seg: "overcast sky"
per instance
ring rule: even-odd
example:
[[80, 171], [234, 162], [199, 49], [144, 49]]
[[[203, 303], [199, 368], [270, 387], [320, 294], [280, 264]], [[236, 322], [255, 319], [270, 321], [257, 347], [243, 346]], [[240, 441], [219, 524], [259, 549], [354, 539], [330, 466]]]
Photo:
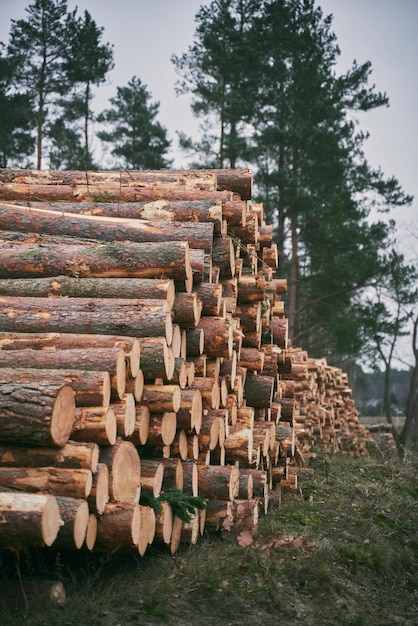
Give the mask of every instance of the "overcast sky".
[[[413, 208], [396, 212], [396, 221], [418, 221], [418, 23], [418, 0], [317, 0], [325, 14], [333, 13], [333, 27], [342, 53], [337, 72], [346, 71], [355, 58], [360, 64], [369, 59], [373, 66], [372, 80], [378, 90], [386, 92], [390, 100], [390, 107], [367, 113], [362, 120], [362, 127], [370, 132], [370, 139], [365, 143], [367, 157], [374, 167], [380, 166], [387, 176], [395, 175], [406, 192], [416, 197]], [[194, 16], [202, 4], [210, 4], [208, 0], [92, 0], [68, 1], [69, 10], [78, 5], [79, 14], [88, 9], [98, 26], [105, 27], [103, 40], [114, 45], [115, 69], [109, 74], [108, 82], [97, 91], [94, 107], [98, 111], [108, 106], [108, 99], [115, 94], [117, 86], [124, 86], [136, 74], [152, 93], [152, 99], [160, 103], [159, 122], [166, 127], [175, 149], [177, 145], [176, 131], [181, 130], [189, 134], [196, 134], [197, 122], [192, 116], [186, 96], [176, 97], [174, 90], [176, 75], [169, 56], [183, 53], [192, 42], [195, 28]], [[10, 20], [27, 17], [25, 10], [31, 0], [0, 0], [0, 41], [7, 43], [10, 30]], [[181, 155], [175, 152], [175, 167], [186, 166]]]

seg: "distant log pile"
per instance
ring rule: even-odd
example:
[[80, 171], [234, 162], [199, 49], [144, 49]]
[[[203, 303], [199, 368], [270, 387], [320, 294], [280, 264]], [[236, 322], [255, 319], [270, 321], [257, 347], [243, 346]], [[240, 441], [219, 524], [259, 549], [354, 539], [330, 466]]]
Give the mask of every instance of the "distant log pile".
[[[0, 481], [1, 548], [18, 549], [34, 545], [101, 551], [130, 547], [143, 555], [151, 543], [164, 546], [174, 554], [181, 541], [195, 543], [206, 528], [235, 533], [243, 545], [252, 540], [259, 517], [277, 503], [281, 488], [297, 489], [298, 473], [316, 448], [364, 456], [369, 434], [360, 424], [345, 373], [289, 344], [282, 297], [286, 290], [286, 280], [274, 278], [279, 253], [272, 239], [272, 228], [264, 221], [262, 205], [251, 203], [252, 176], [249, 170], [126, 172], [74, 172], [6, 170], [0, 170]], [[174, 490], [208, 501], [188, 522], [182, 521], [166, 495]], [[149, 505], [149, 497], [162, 500], [159, 510]]]

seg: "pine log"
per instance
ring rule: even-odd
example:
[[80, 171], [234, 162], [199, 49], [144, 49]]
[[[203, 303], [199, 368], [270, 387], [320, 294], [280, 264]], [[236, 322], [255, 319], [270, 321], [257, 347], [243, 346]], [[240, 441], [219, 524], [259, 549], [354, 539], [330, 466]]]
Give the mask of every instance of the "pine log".
[[208, 318], [201, 318], [198, 324], [202, 324], [202, 328], [192, 328], [186, 329], [185, 333], [186, 343], [186, 350], [187, 358], [194, 356], [200, 357], [203, 353], [205, 348], [205, 332], [203, 328], [204, 322], [201, 321], [204, 319], [210, 319]]
[[198, 435], [201, 430], [203, 406], [201, 391], [197, 388], [193, 387], [189, 387], [181, 390], [181, 394], [180, 407], [176, 413], [177, 421], [177, 428], [182, 429], [190, 433], [193, 431]]
[[99, 446], [111, 446], [115, 444], [117, 435], [117, 423], [116, 416], [111, 407], [97, 406], [99, 407], [76, 407], [75, 421], [73, 429], [70, 436], [73, 441], [80, 442], [91, 442], [95, 443]]
[[173, 322], [183, 327], [196, 327], [200, 319], [202, 310], [202, 304], [196, 292], [190, 293], [176, 293], [173, 308]]
[[50, 210], [0, 203], [0, 229], [16, 230], [22, 232], [40, 232], [53, 235], [91, 239], [108, 242], [129, 241], [136, 243], [187, 242], [190, 248], [202, 249], [211, 254], [214, 229], [214, 225], [210, 223], [183, 222], [132, 220], [120, 218], [59, 212]]
[[2, 367], [14, 367], [21, 368], [65, 370], [70, 369], [89, 371], [107, 371], [111, 375], [115, 376], [116, 390], [120, 399], [124, 397], [127, 372], [125, 352], [122, 348], [79, 348], [75, 349], [53, 351], [49, 350], [35, 350], [29, 349], [9, 351], [3, 351], [0, 355], [0, 362]]
[[137, 546], [140, 534], [141, 518], [140, 507], [138, 503], [116, 502], [110, 502], [106, 506], [97, 524], [97, 534], [94, 549], [102, 551], [113, 551], [119, 548], [133, 548]]
[[229, 433], [224, 442], [225, 456], [225, 461], [230, 464], [238, 462], [244, 467], [256, 466], [259, 459], [259, 455], [257, 449], [254, 448], [253, 439], [253, 432], [251, 428], [243, 428], [239, 426], [230, 426]]
[[85, 469], [74, 469], [49, 467], [33, 468], [29, 467], [19, 468], [14, 468], [0, 467], [0, 487], [4, 488], [13, 489], [34, 493], [39, 492], [46, 492], [56, 496], [64, 496], [76, 498], [87, 498], [90, 492], [92, 484], [92, 471]]
[[197, 464], [195, 460], [188, 461], [182, 461], [183, 473], [183, 491], [195, 497], [199, 497], [199, 483], [198, 468]]
[[88, 523], [85, 542], [88, 550], [92, 551], [96, 542], [97, 534], [98, 519], [95, 513], [90, 513]]
[[71, 497], [56, 496], [59, 508], [60, 516], [64, 523], [61, 527], [54, 543], [54, 549], [80, 549], [84, 543], [87, 531], [89, 516], [89, 510], [87, 500]]
[[136, 419], [136, 414], [135, 399], [133, 393], [127, 393], [122, 397], [118, 403], [112, 403], [110, 406], [116, 417], [117, 429], [117, 434], [123, 437], [128, 437], [132, 435], [135, 429]]
[[74, 391], [65, 381], [64, 376], [44, 375], [35, 372], [27, 373], [23, 370], [0, 368], [0, 442], [41, 446], [64, 446], [68, 441], [75, 418], [75, 408]]
[[169, 545], [171, 540], [173, 525], [173, 514], [171, 505], [166, 501], [161, 501], [161, 510], [156, 516], [155, 544], [161, 542], [166, 545]]
[[167, 411], [162, 413], [150, 413], [149, 428], [147, 440], [147, 446], [170, 446], [175, 438], [177, 421], [176, 420], [176, 413], [171, 411]]
[[213, 241], [212, 252], [212, 262], [214, 266], [218, 267], [220, 271], [220, 275], [222, 279], [227, 279], [235, 276], [236, 271], [235, 260], [235, 253], [233, 239], [227, 235], [223, 237], [215, 237]]
[[89, 215], [130, 219], [139, 219], [151, 221], [204, 222], [213, 222], [216, 231], [220, 231], [222, 219], [222, 200], [210, 200], [180, 201], [158, 200], [150, 202], [125, 202], [121, 203], [103, 202], [62, 202], [58, 203], [36, 202], [31, 202], [31, 207], [35, 208]]
[[104, 509], [110, 498], [109, 469], [105, 463], [98, 463], [97, 471], [93, 476], [92, 488], [87, 499], [89, 508], [90, 511], [99, 515], [103, 513]]
[[234, 465], [216, 466], [218, 465], [198, 465], [198, 483], [199, 495], [209, 499], [232, 500], [237, 497], [239, 489], [239, 468]]
[[177, 385], [151, 385], [145, 384], [142, 396], [141, 403], [147, 407], [151, 413], [155, 413], [172, 412], [176, 413], [179, 409], [181, 404], [181, 388]]
[[2, 521], [2, 531], [0, 535], [0, 547], [13, 550], [26, 548], [30, 546], [51, 546], [55, 540], [62, 522], [60, 515], [57, 499], [53, 496], [44, 494], [33, 494], [17, 492], [0, 492], [0, 514]]
[[123, 278], [116, 277], [110, 278], [78, 278], [63, 275], [59, 276], [40, 278], [33, 277], [19, 280], [11, 279], [0, 279], [0, 295], [42, 297], [58, 296], [82, 298], [123, 298], [152, 299], [160, 299], [167, 302], [170, 308], [173, 304], [175, 293], [174, 281], [170, 279], [157, 279]]
[[73, 196], [81, 201], [83, 197], [82, 189], [91, 187], [91, 195], [109, 195], [109, 190], [119, 193], [126, 187], [131, 187], [137, 191], [141, 189], [164, 190], [171, 198], [170, 191], [192, 191], [192, 195], [198, 196], [200, 191], [227, 191], [240, 195], [242, 200], [250, 200], [252, 196], [252, 173], [251, 169], [185, 170], [163, 170], [93, 171], [29, 170], [6, 168], [0, 172], [0, 186], [6, 198], [7, 189], [13, 189], [21, 185], [26, 187], [26, 193], [29, 199], [43, 197], [36, 193], [36, 185], [51, 186], [53, 191], [65, 185], [70, 186], [73, 190]]
[[211, 316], [213, 317], [202, 317], [199, 322], [198, 327], [204, 334], [204, 350], [208, 357], [224, 357], [229, 358], [232, 356], [233, 346], [233, 328], [231, 323], [227, 318]]
[[16, 333], [0, 332], [0, 350], [23, 350], [27, 349], [40, 350], [69, 350], [82, 348], [87, 349], [94, 348], [99, 349], [110, 348], [120, 348], [124, 350], [129, 362], [129, 371], [131, 376], [135, 376], [139, 369], [140, 361], [140, 353], [141, 345], [138, 339], [131, 337], [95, 334], [49, 333], [30, 333], [18, 332]]
[[[202, 282], [194, 286], [193, 289], [196, 293], [202, 304], [201, 316], [219, 316], [222, 297], [222, 283], [212, 283]], [[0, 291], [1, 289], [1, 282], [0, 284]]]
[[265, 357], [265, 353], [263, 351], [256, 348], [242, 347], [240, 353], [240, 357], [239, 362], [240, 366], [246, 369], [251, 372], [258, 372], [260, 373], [263, 369]]
[[218, 409], [220, 405], [220, 391], [218, 381], [213, 377], [194, 377], [192, 388], [199, 390], [201, 395], [202, 401], [202, 407], [209, 410], [214, 409]]
[[97, 470], [99, 453], [99, 446], [94, 443], [69, 441], [61, 448], [6, 445], [0, 445], [0, 467], [40, 467], [51, 466], [78, 469], [90, 469], [94, 474]]
[[227, 201], [223, 203], [223, 216], [226, 220], [229, 227], [237, 225], [242, 225], [245, 223], [247, 210], [247, 204], [245, 201], [236, 200], [232, 201]]
[[[33, 370], [27, 369], [13, 370], [16, 376], [18, 371], [24, 376], [40, 377], [44, 380], [51, 380], [55, 379], [62, 380], [75, 391], [75, 407], [99, 406], [108, 407], [110, 402], [111, 390], [111, 383], [109, 373], [105, 371], [101, 372], [67, 369], [54, 370], [42, 369]], [[6, 368], [0, 371], [0, 375], [4, 372], [11, 372]]]
[[206, 512], [206, 518], [205, 523], [207, 528], [219, 531], [223, 527], [224, 523], [228, 524], [228, 520], [232, 521], [232, 504], [230, 500], [216, 500], [211, 498], [207, 501]]
[[145, 337], [141, 339], [141, 366], [145, 379], [150, 380], [158, 378], [165, 378], [171, 380], [174, 368], [174, 357], [172, 348], [168, 346], [167, 341], [165, 337]]
[[[132, 394], [134, 397], [136, 402], [140, 403], [142, 398], [143, 391], [144, 385], [144, 376], [142, 370], [140, 369], [135, 377], [130, 377], [126, 378], [125, 385], [125, 394]], [[116, 392], [117, 387], [115, 377], [111, 376], [111, 398], [113, 402], [117, 402], [119, 398]]]
[[141, 522], [140, 529], [140, 534], [137, 546], [138, 552], [143, 557], [149, 545], [153, 543], [155, 537], [156, 527], [156, 517], [154, 509], [149, 506], [140, 505]]
[[260, 375], [249, 372], [246, 377], [244, 391], [247, 404], [254, 407], [261, 408], [265, 408], [270, 406], [272, 400], [275, 387], [275, 378], [273, 377]]
[[252, 275], [242, 275], [239, 279], [237, 287], [237, 300], [239, 304], [251, 302], [261, 301], [265, 300], [266, 294], [264, 278]]
[[160, 496], [164, 477], [164, 466], [161, 460], [148, 459], [142, 458], [141, 461], [141, 494], [143, 490], [149, 492], [154, 498], [158, 498]]
[[194, 370], [191, 369], [192, 365], [187, 363], [185, 359], [181, 357], [176, 357], [178, 358], [174, 358], [174, 364], [173, 373], [170, 379], [162, 378], [163, 383], [167, 383], [170, 382], [178, 384], [182, 390], [189, 384], [193, 381], [194, 377]]
[[140, 481], [141, 471], [140, 458], [136, 447], [130, 442], [121, 440], [119, 437], [114, 446], [100, 449], [99, 461], [106, 464], [109, 469], [109, 475], [110, 497], [113, 502], [135, 503], [139, 502], [140, 494]]
[[150, 415], [149, 408], [144, 405], [135, 405], [135, 421], [134, 432], [127, 439], [136, 446], [146, 445], [149, 433]]
[[60, 245], [20, 243], [0, 244], [0, 278], [19, 278], [42, 277], [66, 275], [76, 277], [104, 278], [109, 277], [154, 278], [161, 277], [182, 281], [192, 276], [190, 261], [190, 249], [188, 243], [173, 241], [169, 242], [139, 243], [126, 241], [124, 242], [112, 242], [105, 244], [93, 243], [82, 245], [75, 245], [64, 243]]
[[183, 464], [181, 459], [168, 458], [166, 459], [161, 459], [160, 461], [164, 467], [164, 472], [162, 486], [162, 490], [172, 489], [175, 488], [181, 491], [183, 490], [184, 483]]

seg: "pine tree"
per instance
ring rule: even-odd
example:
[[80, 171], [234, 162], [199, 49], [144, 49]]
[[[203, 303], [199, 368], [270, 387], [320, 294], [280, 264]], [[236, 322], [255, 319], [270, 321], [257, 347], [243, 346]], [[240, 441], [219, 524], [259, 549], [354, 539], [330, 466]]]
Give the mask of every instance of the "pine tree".
[[167, 138], [167, 130], [156, 120], [159, 110], [159, 102], [151, 102], [151, 95], [146, 86], [142, 84], [141, 80], [134, 76], [125, 87], [118, 87], [116, 97], [109, 98], [112, 107], [102, 112], [98, 117], [98, 121], [108, 124], [111, 130], [97, 132], [98, 137], [103, 141], [112, 144], [111, 153], [120, 160], [116, 166], [137, 169], [162, 169], [170, 166], [170, 161], [165, 157], [171, 143]]
[[35, 120], [32, 101], [29, 95], [15, 92], [13, 88], [13, 66], [10, 60], [2, 54], [4, 50], [0, 49], [0, 167], [7, 167], [17, 163], [21, 166], [26, 158], [33, 153], [34, 141], [31, 131]]
[[235, 168], [245, 157], [247, 147], [246, 126], [250, 121], [256, 102], [255, 97], [257, 90], [256, 82], [258, 58], [254, 45], [252, 23], [259, 11], [260, 3], [255, 0], [215, 0], [208, 6], [202, 6], [196, 16], [197, 27], [194, 42], [187, 52], [179, 56], [173, 54], [172, 61], [181, 79], [177, 82], [176, 89], [178, 95], [189, 93], [193, 95], [192, 108], [195, 115], [204, 120], [201, 129], [203, 133], [201, 141], [195, 142], [180, 132], [181, 146], [199, 154], [205, 166], [222, 168], [227, 167]]
[[[89, 13], [85, 11], [84, 16], [70, 20], [68, 33], [69, 45], [63, 68], [68, 82], [73, 88], [67, 99], [62, 103], [66, 120], [75, 123], [82, 119], [83, 152], [81, 154], [77, 140], [78, 128], [70, 128], [68, 137], [75, 151], [71, 152], [66, 146], [67, 158], [62, 159], [69, 168], [70, 162], [78, 169], [94, 169], [94, 165], [90, 143], [90, 122], [94, 120], [90, 105], [93, 96], [91, 87], [98, 86], [104, 82], [108, 73], [113, 67], [113, 51], [111, 45], [101, 43], [104, 28], [99, 28]], [[62, 138], [58, 123], [51, 127], [50, 131], [54, 137], [54, 144], [53, 151], [56, 156], [59, 152]], [[59, 131], [56, 136], [54, 130]]]
[[36, 115], [36, 168], [41, 170], [42, 162], [45, 125], [53, 107], [58, 94], [63, 95], [68, 87], [64, 79], [63, 66], [63, 60], [68, 50], [68, 24], [74, 17], [67, 12], [67, 0], [36, 0], [26, 8], [28, 19], [12, 20], [8, 50], [8, 55], [14, 65], [14, 80], [18, 90], [35, 103]]

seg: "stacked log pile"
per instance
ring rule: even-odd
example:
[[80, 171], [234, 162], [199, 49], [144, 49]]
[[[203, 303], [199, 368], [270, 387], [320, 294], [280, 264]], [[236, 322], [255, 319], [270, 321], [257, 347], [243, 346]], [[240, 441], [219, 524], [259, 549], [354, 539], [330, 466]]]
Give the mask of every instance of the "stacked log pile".
[[[296, 489], [298, 473], [317, 446], [352, 455], [365, 455], [368, 433], [360, 424], [345, 373], [289, 345], [282, 295], [286, 292], [286, 280], [273, 278], [279, 261], [271, 227], [264, 221], [262, 205], [251, 203], [251, 171], [70, 172], [1, 170], [0, 179], [0, 510], [3, 523], [0, 547], [18, 549], [32, 544], [90, 550], [136, 549], [142, 556], [150, 544], [164, 545], [174, 554], [181, 540], [195, 543], [206, 527], [236, 533], [244, 545], [256, 532], [258, 516], [276, 504], [281, 487]], [[177, 516], [166, 499], [158, 512], [146, 503], [145, 495], [158, 498], [173, 489], [207, 499], [207, 506], [186, 523]]]

